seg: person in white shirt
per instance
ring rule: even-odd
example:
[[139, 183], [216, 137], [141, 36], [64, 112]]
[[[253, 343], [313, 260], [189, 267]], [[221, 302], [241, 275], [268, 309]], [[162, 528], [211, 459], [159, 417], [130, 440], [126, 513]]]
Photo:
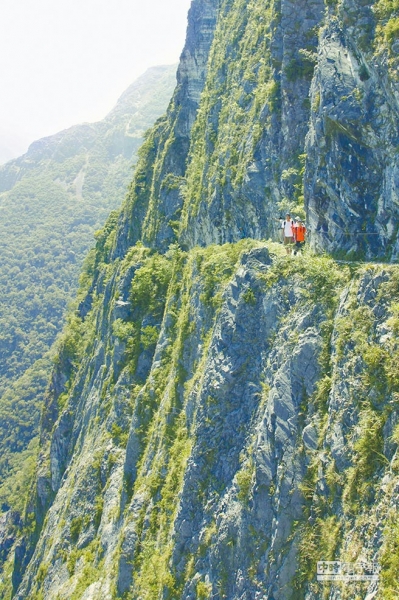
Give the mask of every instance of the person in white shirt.
[[283, 242], [286, 247], [286, 253], [291, 255], [294, 242], [294, 222], [291, 218], [290, 213], [286, 213], [285, 219], [282, 223]]

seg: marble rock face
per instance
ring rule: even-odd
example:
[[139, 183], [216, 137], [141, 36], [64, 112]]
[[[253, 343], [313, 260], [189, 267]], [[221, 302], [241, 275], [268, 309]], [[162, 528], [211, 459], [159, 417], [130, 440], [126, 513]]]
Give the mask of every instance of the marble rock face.
[[[23, 600], [40, 590], [46, 599], [66, 598], [83, 588], [82, 598], [116, 598], [286, 600], [292, 597], [316, 600], [322, 592], [315, 585], [315, 560], [356, 554], [360, 546], [367, 560], [386, 556], [388, 540], [380, 516], [397, 512], [397, 377], [390, 361], [396, 354], [398, 279], [395, 265], [342, 265], [325, 256], [286, 256], [280, 247], [262, 238], [277, 236], [277, 216], [289, 197], [304, 198], [312, 247], [370, 259], [396, 253], [396, 88], [384, 62], [373, 61], [371, 45], [376, 17], [367, 2], [352, 0], [339, 4], [305, 0], [270, 3], [253, 3], [194, 0], [189, 15], [188, 34], [178, 73], [178, 84], [166, 117], [158, 121], [149, 136], [118, 223], [98, 253], [92, 280], [79, 309], [87, 351], [78, 364], [70, 365], [61, 351], [46, 401], [36, 482], [28, 511], [35, 516], [36, 529], [15, 547], [14, 596]], [[239, 113], [249, 155], [232, 164], [230, 149], [222, 146], [234, 124], [225, 117], [229, 107]], [[257, 65], [250, 74], [245, 68], [257, 46], [262, 43], [270, 86], [262, 89]], [[267, 18], [267, 36], [258, 40], [262, 20]], [[139, 285], [147, 302], [133, 302]], [[375, 593], [374, 585], [363, 587], [363, 598]], [[341, 590], [331, 590], [330, 598], [338, 599]], [[151, 275], [141, 269], [152, 261]]]

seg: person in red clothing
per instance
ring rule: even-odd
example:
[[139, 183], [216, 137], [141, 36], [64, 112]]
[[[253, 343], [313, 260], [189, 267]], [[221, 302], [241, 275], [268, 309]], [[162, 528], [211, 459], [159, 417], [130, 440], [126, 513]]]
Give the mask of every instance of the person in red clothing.
[[296, 255], [298, 251], [301, 251], [305, 243], [306, 228], [302, 220], [298, 217], [296, 220], [295, 226], [293, 228], [295, 246], [294, 255]]

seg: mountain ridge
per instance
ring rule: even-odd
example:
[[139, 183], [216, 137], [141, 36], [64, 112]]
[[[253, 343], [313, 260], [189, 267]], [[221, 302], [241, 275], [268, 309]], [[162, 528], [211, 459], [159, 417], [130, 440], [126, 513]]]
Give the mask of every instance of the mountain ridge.
[[[23, 155], [9, 161], [4, 165], [0, 165], [1, 180], [3, 184], [0, 191], [7, 191], [17, 181], [11, 177], [20, 177], [24, 167], [29, 168], [32, 161], [49, 158], [54, 154], [56, 155], [57, 146], [62, 145], [62, 141], [75, 134], [82, 133], [82, 141], [90, 146], [95, 140], [95, 135], [98, 129], [104, 133], [115, 118], [126, 120], [126, 132], [128, 132], [129, 121], [133, 120], [133, 125], [137, 139], [135, 150], [139, 147], [144, 132], [150, 126], [151, 120], [145, 119], [141, 113], [143, 101], [148, 101], [148, 86], [156, 84], [159, 88], [158, 92], [162, 98], [161, 86], [167, 87], [166, 94], [171, 93], [167, 83], [162, 84], [162, 77], [167, 72], [176, 68], [175, 66], [157, 66], [150, 68], [130, 86], [119, 98], [114, 108], [110, 110], [104, 118], [96, 122], [88, 122], [72, 126], [55, 134], [50, 135], [34, 141]], [[161, 115], [165, 107], [164, 103], [160, 102], [159, 112], [156, 109], [157, 98], [153, 99], [154, 111]], [[131, 154], [133, 148], [126, 148], [126, 153]], [[131, 112], [133, 108], [137, 108], [135, 112]], [[143, 91], [146, 97], [142, 99]], [[12, 173], [17, 170], [18, 175]], [[140, 129], [140, 120], [142, 124]]]
[[[187, 39], [178, 71], [178, 83], [166, 117], [159, 119], [144, 141], [137, 168], [121, 211], [110, 216], [86, 261], [74, 312], [63, 332], [43, 412], [39, 456], [21, 533], [6, 561], [3, 590], [12, 598], [131, 599], [330, 600], [396, 599], [398, 582], [399, 396], [398, 362], [399, 270], [396, 262], [396, 158], [393, 150], [398, 118], [388, 98], [397, 91], [395, 39], [399, 16], [397, 3], [358, 0], [296, 1], [194, 0], [190, 9]], [[281, 210], [307, 216], [311, 236], [305, 253], [289, 256], [283, 246], [267, 238], [277, 237]], [[377, 563], [378, 577], [347, 581], [319, 581], [318, 562], [349, 563], [355, 570]], [[352, 239], [360, 224], [362, 233], [378, 238], [368, 245]], [[377, 124], [387, 137], [385, 146], [374, 144]]]

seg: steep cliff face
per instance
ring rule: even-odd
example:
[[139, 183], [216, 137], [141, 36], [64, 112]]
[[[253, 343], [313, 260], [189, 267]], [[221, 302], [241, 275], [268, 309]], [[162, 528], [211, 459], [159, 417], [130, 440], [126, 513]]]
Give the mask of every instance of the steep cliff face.
[[[186, 49], [182, 55], [175, 101], [166, 119], [157, 125], [142, 151], [141, 172], [131, 190], [130, 201], [126, 206], [118, 246], [118, 254], [142, 236], [146, 243], [164, 249], [177, 238], [185, 247], [237, 240], [249, 236], [257, 238], [271, 236], [277, 229], [276, 218], [280, 212], [292, 207], [303, 213], [303, 193], [302, 184], [305, 138], [310, 111], [309, 90], [316, 56], [318, 29], [322, 22], [324, 6], [323, 1], [300, 2], [265, 0], [253, 3], [236, 0], [222, 2], [218, 12], [218, 2], [193, 2]], [[144, 187], [143, 181], [152, 182]]]
[[[3, 568], [3, 591], [15, 598], [235, 599], [299, 600], [396, 598], [399, 563], [397, 515], [399, 482], [398, 451], [399, 268], [391, 263], [340, 263], [325, 255], [287, 256], [281, 245], [260, 238], [274, 235], [278, 210], [308, 208], [313, 247], [373, 257], [392, 251], [393, 237], [382, 249], [374, 242], [364, 250], [334, 231], [336, 209], [354, 233], [349, 215], [371, 176], [358, 157], [383, 156], [373, 147], [354, 146], [351, 136], [363, 140], [363, 124], [372, 137], [373, 119], [360, 123], [354, 115], [348, 124], [332, 99], [355, 78], [367, 96], [368, 111], [384, 114], [394, 130], [395, 118], [378, 103], [390, 96], [392, 62], [380, 66], [378, 85], [367, 87], [369, 79], [344, 49], [351, 35], [355, 44], [381, 39], [380, 53], [393, 52], [394, 44], [386, 48], [397, 17], [379, 2], [370, 13], [371, 3], [291, 2], [225, 0], [221, 5], [198, 0], [191, 7], [188, 39], [179, 70], [179, 81], [170, 110], [148, 135], [121, 215], [110, 218], [86, 263], [76, 307], [59, 343], [58, 359], [46, 400], [37, 473], [26, 512], [24, 533]], [[318, 560], [375, 561], [382, 567], [378, 581], [320, 583], [315, 579]], [[362, 233], [381, 233], [374, 211], [363, 211]], [[394, 225], [394, 191], [383, 196]], [[372, 208], [379, 197], [371, 194], [361, 199]], [[358, 154], [341, 152], [349, 139]], [[347, 192], [341, 203], [335, 188], [340, 184]], [[341, 102], [354, 107], [358, 92]], [[356, 182], [344, 157], [357, 173]], [[367, 60], [369, 49], [355, 60]]]
[[309, 116], [309, 88], [314, 65], [313, 55], [317, 46], [317, 31], [323, 16], [323, 2], [293, 2], [289, 1], [249, 3], [237, 0], [223, 4], [209, 63], [209, 73], [193, 133], [188, 166], [186, 187], [183, 191], [184, 203], [180, 234], [182, 242], [187, 245], [230, 242], [245, 237], [259, 238], [272, 236], [277, 228], [276, 218], [280, 211], [295, 205], [298, 211], [303, 203], [300, 181], [303, 164], [304, 143]]
[[166, 250], [175, 239], [181, 211], [181, 198], [180, 189], [184, 179], [192, 127], [195, 120], [201, 93], [205, 83], [209, 54], [213, 38], [219, 4], [219, 0], [193, 0], [189, 13], [189, 21], [186, 40], [177, 74], [177, 87], [166, 117], [159, 120], [148, 137], [141, 149], [141, 160], [126, 203], [122, 212], [114, 256], [123, 256], [129, 247], [141, 239], [146, 243]]
[[[166, 119], [153, 132], [143, 150], [142, 177], [132, 189], [119, 245], [122, 249], [142, 236], [147, 243], [162, 249], [177, 238], [184, 247], [234, 241], [249, 236], [258, 238], [276, 235], [278, 215], [288, 210], [307, 216], [313, 247], [352, 257], [397, 257], [397, 191], [396, 152], [398, 132], [397, 80], [396, 15], [394, 7], [383, 2], [297, 2], [270, 0], [254, 3], [236, 0], [222, 2], [218, 13], [216, 4], [193, 3], [188, 42], [180, 68], [180, 81], [174, 106]], [[152, 181], [154, 185], [141, 187], [143, 179]], [[132, 229], [131, 213], [135, 223]]]
[[335, 10], [329, 9], [321, 35], [318, 53], [318, 62], [312, 86], [312, 117], [307, 142], [306, 196], [309, 221], [315, 247], [358, 257], [398, 257], [398, 169], [397, 165], [399, 93], [397, 72], [398, 54], [396, 25], [397, 19], [393, 4], [381, 2], [357, 2], [349, 0], [340, 3]]
[[[399, 274], [397, 267], [365, 267], [353, 273], [329, 259], [307, 256], [288, 261], [278, 246], [245, 240], [237, 244], [182, 252], [176, 248], [163, 257], [142, 247], [132, 249], [92, 294], [95, 308], [66, 332], [62, 351], [63, 365], [75, 363], [68, 400], [54, 384], [43, 431], [35, 514], [41, 535], [15, 597], [76, 598], [203, 598], [319, 598], [323, 587], [315, 582], [316, 561], [325, 559], [398, 561], [390, 531], [395, 517], [399, 481], [397, 467], [398, 324]], [[332, 588], [331, 597], [352, 598], [353, 589]], [[383, 573], [380, 590], [389, 590], [391, 573], [388, 567]]]

